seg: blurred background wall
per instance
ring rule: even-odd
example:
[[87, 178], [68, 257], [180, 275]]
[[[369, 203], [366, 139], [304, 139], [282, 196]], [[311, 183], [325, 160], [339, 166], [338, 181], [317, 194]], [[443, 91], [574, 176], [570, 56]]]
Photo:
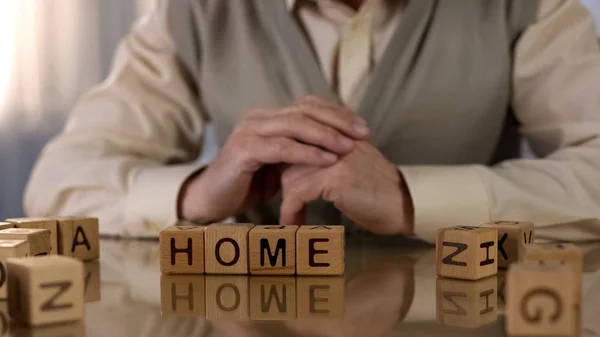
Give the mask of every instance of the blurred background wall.
[[[31, 169], [41, 149], [47, 141], [61, 130], [70, 109], [79, 95], [104, 78], [109, 71], [113, 53], [119, 40], [128, 30], [135, 18], [148, 11], [155, 0], [0, 0], [0, 219], [22, 215], [22, 193]], [[594, 12], [596, 19], [600, 24], [600, 0], [580, 0]], [[205, 158], [213, 156], [216, 150], [209, 130], [206, 143]]]

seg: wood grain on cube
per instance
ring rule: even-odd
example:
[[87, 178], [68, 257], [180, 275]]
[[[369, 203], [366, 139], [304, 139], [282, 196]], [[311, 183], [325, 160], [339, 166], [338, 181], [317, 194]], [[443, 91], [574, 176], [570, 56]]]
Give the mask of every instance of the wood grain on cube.
[[299, 226], [256, 226], [249, 232], [249, 245], [250, 273], [257, 275], [294, 275], [296, 271], [295, 264], [296, 266], [296, 232]]
[[28, 242], [23, 240], [0, 240], [0, 300], [3, 300], [7, 298], [7, 274], [6, 261], [10, 258], [20, 257], [24, 257], [28, 256], [30, 250]]
[[1, 222], [0, 220], [0, 230], [8, 229], [9, 228], [13, 228], [15, 227], [13, 223], [5, 222]]
[[89, 261], [84, 263], [84, 303], [92, 302], [96, 302], [101, 300], [101, 284], [100, 263], [97, 259], [93, 261]]
[[319, 277], [313, 276], [311, 277], [296, 277], [296, 284], [297, 317], [305, 319], [322, 318], [337, 318], [342, 317], [344, 313], [345, 297], [345, 277]]
[[59, 254], [58, 245], [58, 223], [56, 219], [46, 218], [13, 218], [11, 219], [7, 219], [6, 221], [14, 224], [16, 229], [17, 228], [46, 229], [50, 231], [50, 243], [51, 247], [50, 254]]
[[249, 318], [249, 301], [248, 284], [249, 280], [248, 276], [234, 275], [206, 275], [206, 315], [208, 319], [213, 320], [247, 321]]
[[3, 336], [7, 336], [7, 333], [9, 329], [9, 321], [10, 323], [8, 308], [8, 302], [5, 300], [1, 300], [0, 303], [0, 335]]
[[97, 218], [73, 217], [62, 217], [57, 219], [58, 225], [58, 240], [59, 254], [76, 258], [85, 261], [95, 260], [99, 258], [99, 223]]
[[498, 232], [498, 242], [497, 246], [498, 252], [498, 268], [508, 268], [509, 265], [522, 259], [524, 255], [525, 246], [533, 242], [534, 238], [534, 224], [531, 222], [497, 221], [484, 224], [480, 227], [496, 228]]
[[296, 233], [296, 271], [298, 275], [340, 275], [344, 274], [345, 262], [344, 252], [345, 248], [345, 230], [343, 226], [320, 226], [301, 226]]
[[174, 226], [162, 230], [159, 235], [160, 255], [160, 265], [162, 273], [187, 274], [201, 274], [205, 272], [205, 226]]
[[84, 267], [82, 262], [72, 258], [54, 255], [40, 257], [9, 259], [7, 263], [8, 275], [9, 308], [10, 316], [16, 320], [34, 326], [73, 321], [82, 319], [84, 315]]
[[248, 274], [249, 270], [249, 259], [248, 248], [249, 232], [255, 226], [251, 224], [212, 224], [206, 228], [205, 239], [205, 252], [206, 274]]
[[254, 320], [277, 320], [275, 321], [294, 319], [296, 318], [296, 278], [292, 276], [258, 276], [254, 277], [250, 277], [250, 317]]
[[498, 282], [495, 275], [487, 278], [475, 281], [471, 281], [445, 278], [438, 278], [436, 290], [436, 315], [438, 322], [445, 325], [469, 328], [476, 328], [488, 324], [497, 320], [498, 312], [498, 307], [497, 303], [498, 297]]
[[465, 226], [457, 226], [438, 230], [436, 246], [437, 275], [444, 277], [472, 280], [476, 280], [497, 274], [497, 230], [494, 228], [488, 228]]
[[161, 310], [163, 315], [168, 316], [206, 316], [205, 285], [205, 275], [185, 275], [161, 274]]
[[51, 254], [51, 232], [46, 229], [13, 228], [10, 228], [0, 231], [0, 240], [24, 240], [28, 242], [30, 250], [29, 256], [41, 256]]
[[31, 327], [24, 324], [11, 324], [10, 331], [12, 337], [86, 337], [86, 332], [85, 325], [81, 320], [64, 324], [60, 324], [37, 327]]
[[511, 265], [508, 272], [506, 287], [506, 327], [508, 335], [523, 336], [572, 336], [577, 330], [577, 317], [576, 312], [578, 308], [574, 293], [576, 277], [569, 267], [556, 262], [526, 261]]

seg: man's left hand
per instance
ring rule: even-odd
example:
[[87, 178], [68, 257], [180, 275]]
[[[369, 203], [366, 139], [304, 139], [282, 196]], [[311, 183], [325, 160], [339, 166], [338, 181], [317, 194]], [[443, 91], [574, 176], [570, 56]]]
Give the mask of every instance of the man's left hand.
[[336, 208], [357, 224], [371, 232], [384, 235], [409, 234], [413, 232], [413, 215], [412, 202], [407, 188], [397, 167], [391, 163], [374, 147], [366, 141], [358, 141], [353, 150], [333, 165], [328, 167], [319, 167], [307, 165], [294, 165], [284, 168], [281, 178], [283, 202], [282, 201], [280, 223], [288, 225], [294, 224], [301, 225], [305, 224], [305, 205], [314, 200], [321, 198], [334, 204]]

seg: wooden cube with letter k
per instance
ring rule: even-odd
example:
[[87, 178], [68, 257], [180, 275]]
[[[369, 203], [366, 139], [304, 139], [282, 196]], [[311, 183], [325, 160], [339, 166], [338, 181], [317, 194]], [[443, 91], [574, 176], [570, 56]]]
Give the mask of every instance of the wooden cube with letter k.
[[489, 228], [465, 226], [458, 226], [449, 228], [439, 229], [437, 237], [436, 250], [437, 272], [438, 276], [461, 279], [472, 280], [478, 280], [493, 275], [497, 274], [497, 230], [494, 228]]

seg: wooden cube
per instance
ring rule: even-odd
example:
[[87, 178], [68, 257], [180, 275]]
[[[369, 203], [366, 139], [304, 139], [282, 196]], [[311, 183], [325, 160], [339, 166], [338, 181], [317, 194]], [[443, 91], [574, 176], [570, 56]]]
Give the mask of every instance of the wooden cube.
[[244, 321], [249, 320], [248, 276], [218, 275], [210, 275], [206, 277], [206, 315], [209, 320], [221, 320]]
[[7, 298], [7, 273], [6, 262], [9, 258], [20, 257], [24, 257], [28, 256], [30, 250], [28, 242], [23, 240], [0, 240], [0, 300], [3, 300]]
[[15, 228], [45, 229], [50, 230], [50, 243], [51, 247], [50, 254], [58, 254], [58, 224], [55, 219], [45, 218], [14, 218], [8, 219], [6, 221], [14, 224]]
[[508, 271], [506, 289], [506, 330], [509, 335], [522, 336], [572, 336], [577, 330], [576, 313], [578, 306], [574, 294], [576, 283], [576, 277], [569, 267], [556, 262], [527, 261], [511, 265]]
[[81, 321], [75, 321], [75, 322], [37, 327], [32, 327], [22, 324], [11, 324], [10, 331], [12, 337], [85, 337], [86, 333], [85, 324]]
[[58, 223], [58, 240], [59, 254], [76, 258], [85, 261], [95, 260], [99, 258], [99, 223], [97, 218], [73, 217], [62, 217], [57, 219]]
[[10, 228], [0, 231], [0, 240], [24, 240], [28, 242], [30, 250], [29, 252], [29, 256], [41, 256], [51, 254], [51, 234], [49, 230], [45, 229], [14, 228]]
[[16, 320], [34, 326], [73, 321], [82, 319], [84, 315], [84, 268], [83, 263], [72, 258], [54, 255], [35, 258], [25, 258], [9, 259], [7, 263], [8, 275], [9, 311], [11, 317]]
[[296, 232], [299, 226], [256, 226], [249, 232], [249, 245], [250, 273], [256, 275], [294, 275], [296, 271]]
[[484, 278], [493, 275], [497, 274], [497, 230], [494, 228], [488, 228], [465, 226], [460, 226], [442, 229], [438, 231], [436, 247], [437, 273], [438, 276], [461, 279], [476, 280]]
[[296, 271], [298, 275], [343, 275], [345, 266], [344, 250], [345, 252], [345, 230], [343, 226], [321, 226], [301, 226], [296, 233]]
[[529, 261], [556, 261], [568, 264], [572, 267], [576, 275], [583, 275], [583, 252], [579, 247], [574, 244], [568, 243], [542, 243], [540, 244], [536, 244], [528, 245], [525, 249], [525, 253], [524, 260]]
[[8, 336], [9, 326], [9, 321], [8, 302], [5, 300], [1, 300], [0, 303], [0, 336]]
[[175, 226], [164, 229], [159, 233], [160, 257], [160, 265], [162, 273], [187, 274], [203, 274], [205, 271], [205, 245], [205, 226]]
[[496, 277], [498, 281], [498, 313], [502, 315], [503, 314], [505, 313], [506, 301], [506, 282], [507, 270], [503, 269], [504, 270], [499, 270], [496, 276]]
[[0, 222], [0, 230], [2, 230], [10, 228], [14, 228], [14, 224], [13, 223], [5, 222]]
[[488, 324], [497, 320], [498, 309], [497, 304], [498, 293], [496, 276], [492, 276], [487, 278], [475, 281], [470, 281], [445, 278], [437, 278], [436, 296], [437, 308], [436, 313], [437, 321], [444, 325], [468, 328], [476, 328]]
[[530, 222], [521, 222], [497, 221], [481, 225], [481, 227], [493, 228], [497, 229], [498, 233], [497, 245], [498, 249], [498, 268], [507, 268], [510, 264], [523, 259], [525, 246], [534, 240], [534, 224]]
[[296, 288], [297, 314], [298, 318], [308, 319], [319, 318], [337, 318], [342, 317], [344, 313], [345, 287], [345, 281], [344, 277], [297, 277], [296, 282]]
[[101, 297], [101, 284], [100, 263], [97, 259], [93, 261], [89, 261], [84, 263], [84, 270], [85, 274], [84, 281], [84, 303], [95, 302], [100, 301]]
[[163, 315], [168, 316], [206, 316], [205, 285], [205, 275], [184, 275], [162, 274], [161, 279], [161, 310]]
[[296, 279], [291, 276], [276, 277], [268, 276], [257, 276], [250, 278], [250, 316], [252, 320], [272, 320], [276, 321], [296, 319]]
[[248, 243], [250, 230], [255, 226], [251, 224], [212, 224], [206, 228], [205, 239], [205, 252], [206, 274], [248, 274], [249, 270]]

